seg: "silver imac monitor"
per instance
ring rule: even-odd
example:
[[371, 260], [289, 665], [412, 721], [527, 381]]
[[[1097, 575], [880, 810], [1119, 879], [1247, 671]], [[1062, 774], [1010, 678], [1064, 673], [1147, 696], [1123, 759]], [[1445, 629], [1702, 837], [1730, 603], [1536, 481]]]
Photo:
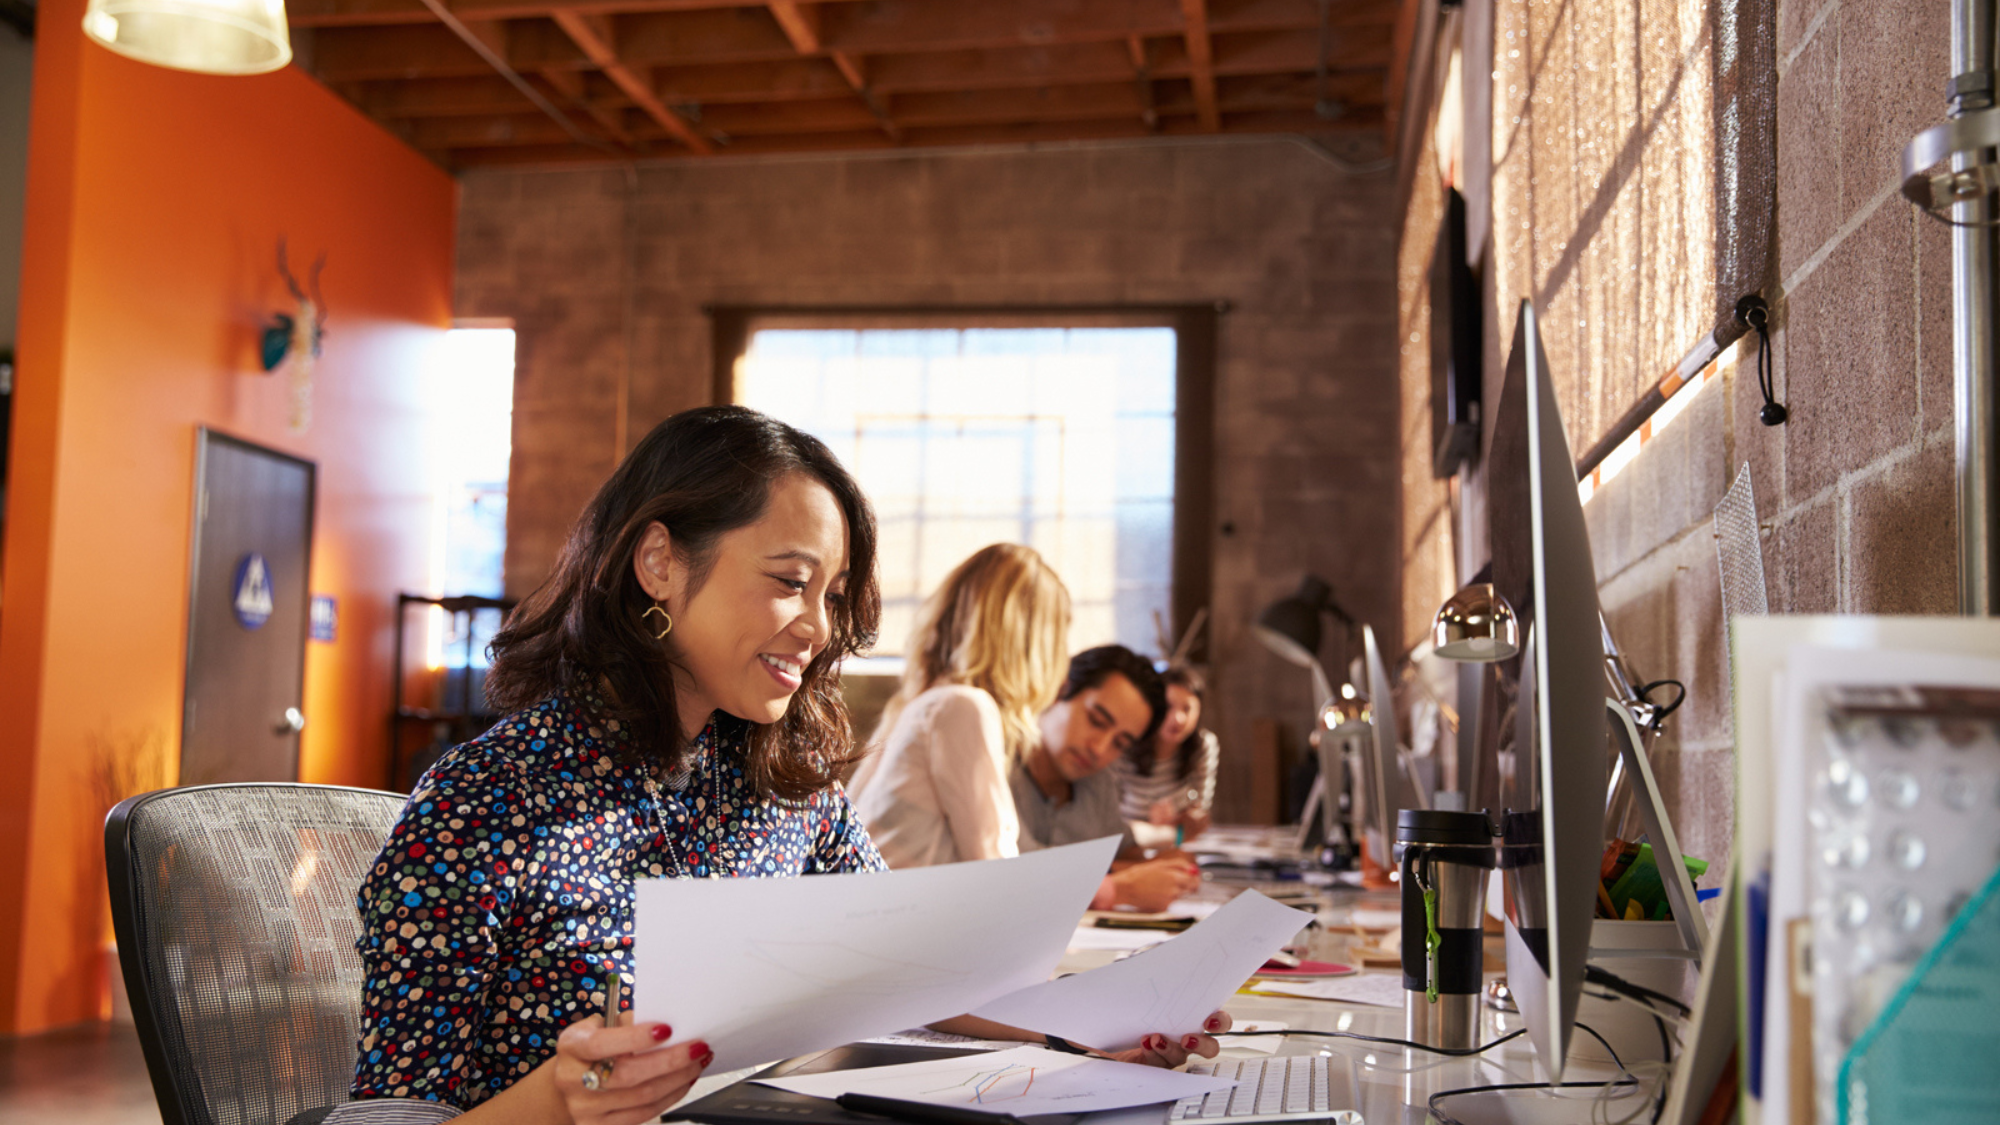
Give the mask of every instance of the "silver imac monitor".
[[1371, 853], [1386, 866], [1393, 866], [1397, 816], [1402, 809], [1428, 807], [1414, 781], [1406, 776], [1400, 760], [1400, 736], [1393, 695], [1393, 684], [1371, 625], [1362, 625], [1364, 674], [1370, 709], [1371, 737], [1364, 756], [1364, 774], [1367, 834]]
[[1608, 734], [1602, 640], [1594, 565], [1574, 468], [1533, 307], [1523, 300], [1511, 348], [1488, 471], [1494, 494], [1495, 581], [1518, 609], [1532, 606], [1515, 698], [1514, 778], [1505, 795], [1502, 821], [1508, 982], [1538, 1055], [1552, 1079], [1560, 1079], [1572, 1035], [1588, 953], [1602, 849]]

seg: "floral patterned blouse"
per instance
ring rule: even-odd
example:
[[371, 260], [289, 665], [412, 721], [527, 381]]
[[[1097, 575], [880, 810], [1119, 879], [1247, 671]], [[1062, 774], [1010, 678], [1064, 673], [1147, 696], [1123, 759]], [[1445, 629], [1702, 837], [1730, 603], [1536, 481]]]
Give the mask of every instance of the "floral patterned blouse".
[[[603, 1010], [607, 970], [631, 974], [635, 878], [778, 876], [886, 868], [838, 784], [800, 801], [760, 798], [748, 787], [745, 770], [749, 724], [720, 713], [701, 734], [687, 770], [663, 781], [617, 754], [629, 739], [614, 721], [600, 720], [591, 697], [557, 694], [449, 752], [421, 778], [357, 897], [363, 932], [357, 944], [366, 971], [359, 1056], [352, 1092], [356, 1099], [414, 1099], [468, 1109], [513, 1084], [553, 1054], [557, 1037], [566, 1025]], [[363, 1105], [350, 1104], [337, 1120], [364, 1121]]]

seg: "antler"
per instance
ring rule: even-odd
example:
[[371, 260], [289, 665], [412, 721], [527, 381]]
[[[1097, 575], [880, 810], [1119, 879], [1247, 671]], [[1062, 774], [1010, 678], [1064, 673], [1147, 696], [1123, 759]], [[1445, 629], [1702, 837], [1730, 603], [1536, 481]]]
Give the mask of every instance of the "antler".
[[315, 321], [315, 330], [322, 329], [327, 318], [327, 307], [320, 287], [320, 278], [326, 264], [327, 256], [323, 250], [315, 261], [310, 276], [310, 288], [316, 312]]
[[286, 239], [281, 237], [278, 245], [277, 256], [277, 262], [279, 271], [295, 300], [302, 302], [306, 300], [306, 296], [288, 268]]

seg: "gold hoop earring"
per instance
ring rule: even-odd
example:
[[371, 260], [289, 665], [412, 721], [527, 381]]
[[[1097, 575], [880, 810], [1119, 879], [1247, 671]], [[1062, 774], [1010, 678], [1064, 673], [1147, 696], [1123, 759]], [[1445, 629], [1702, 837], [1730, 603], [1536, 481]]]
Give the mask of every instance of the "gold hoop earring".
[[656, 601], [641, 617], [642, 622], [656, 613], [664, 619], [664, 627], [655, 636], [655, 640], [662, 640], [670, 634], [673, 628], [673, 618]]

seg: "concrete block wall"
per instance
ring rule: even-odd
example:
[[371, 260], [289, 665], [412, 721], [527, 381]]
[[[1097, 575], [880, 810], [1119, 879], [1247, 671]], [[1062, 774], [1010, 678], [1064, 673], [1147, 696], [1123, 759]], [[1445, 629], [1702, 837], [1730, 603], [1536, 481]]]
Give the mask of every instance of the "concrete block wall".
[[1212, 641], [1214, 723], [1226, 746], [1217, 809], [1225, 820], [1248, 814], [1251, 722], [1276, 717], [1303, 733], [1312, 703], [1306, 675], [1260, 648], [1248, 621], [1310, 570], [1329, 580], [1349, 610], [1393, 637], [1399, 614], [1394, 190], [1388, 175], [1354, 176], [1297, 140], [1279, 138], [779, 159], [689, 161], [615, 170], [482, 170], [462, 177], [457, 315], [513, 318], [519, 335], [507, 568], [509, 593], [523, 596], [542, 579], [573, 518], [627, 447], [660, 419], [711, 398], [709, 303], [910, 306], [1229, 301], [1220, 334], [1215, 409]]
[[[1912, 134], [1944, 117], [1949, 43], [1948, 0], [1778, 0], [1778, 254], [1772, 354], [1778, 398], [1789, 406], [1791, 422], [1774, 428], [1759, 424], [1754, 350], [1748, 340], [1724, 353], [1715, 379], [1585, 506], [1606, 616], [1639, 675], [1685, 681], [1689, 703], [1669, 721], [1658, 766], [1688, 851], [1715, 860], [1728, 854], [1734, 814], [1734, 756], [1712, 510], [1745, 464], [1753, 472], [1770, 609], [1780, 613], [1951, 613], [1957, 610], [1949, 243], [1946, 228], [1920, 215], [1897, 192], [1896, 156]], [[1549, 243], [1568, 236], [1563, 231], [1495, 224], [1500, 236]], [[1510, 332], [1518, 293], [1497, 293], [1498, 323]], [[1434, 497], [1414, 492], [1406, 503], [1405, 523], [1434, 506]], [[1587, 447], [1598, 434], [1571, 420], [1572, 444]], [[1601, 418], [1617, 417], [1631, 399], [1599, 402]], [[1621, 385], [1614, 371], [1593, 376], [1605, 388]]]

